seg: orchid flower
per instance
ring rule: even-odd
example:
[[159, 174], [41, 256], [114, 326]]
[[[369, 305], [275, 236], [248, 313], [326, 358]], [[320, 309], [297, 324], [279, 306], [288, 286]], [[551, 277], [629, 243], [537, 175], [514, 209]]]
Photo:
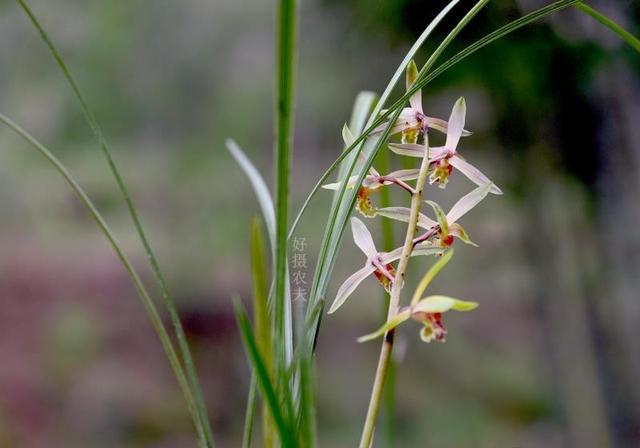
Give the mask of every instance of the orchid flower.
[[[458, 154], [457, 147], [463, 133], [466, 111], [466, 104], [464, 98], [460, 98], [454, 105], [450, 118], [446, 141], [444, 147], [429, 147], [429, 162], [434, 166], [429, 180], [431, 184], [437, 182], [441, 188], [444, 188], [454, 168], [461, 172], [473, 182], [480, 186], [491, 182], [488, 177]], [[394, 152], [401, 155], [423, 158], [425, 154], [425, 146], [412, 143], [404, 143], [402, 144], [390, 144], [390, 149]], [[492, 185], [491, 193], [502, 194], [502, 192], [496, 185]]]
[[[368, 173], [359, 189], [356, 204], [356, 208], [364, 217], [374, 217], [376, 214], [376, 208], [372, 205], [369, 194], [382, 186], [396, 184], [413, 194], [413, 188], [406, 184], [405, 181], [417, 179], [419, 173], [419, 169], [405, 169], [392, 172], [382, 176], [372, 165]], [[343, 128], [342, 136], [346, 147], [349, 147], [355, 140], [346, 123]], [[351, 189], [354, 188], [359, 176], [353, 175], [347, 181], [347, 188]], [[342, 183], [338, 182], [327, 184], [321, 187], [329, 190], [338, 190]], [[365, 158], [360, 152], [359, 157], [361, 161]]]
[[[439, 247], [450, 247], [454, 241], [455, 236], [468, 244], [475, 245], [469, 238], [462, 226], [457, 223], [458, 220], [476, 206], [491, 190], [493, 184], [489, 183], [475, 189], [456, 202], [449, 212], [445, 215], [440, 206], [432, 201], [426, 201], [433, 209], [437, 218], [437, 222], [421, 213], [420, 212], [417, 225], [428, 232], [420, 237], [418, 237], [416, 242], [422, 242], [433, 236], [437, 236]], [[410, 209], [403, 207], [388, 207], [377, 210], [379, 215], [405, 222], [409, 222]]]
[[[425, 115], [423, 110], [421, 90], [417, 90], [410, 98], [410, 107], [403, 108], [392, 128], [391, 127], [390, 135], [402, 133], [402, 143], [415, 144], [419, 135], [426, 133], [430, 127], [443, 133], [447, 133], [448, 127], [448, 123], [444, 120], [427, 116]], [[406, 74], [406, 87], [407, 91], [411, 88], [418, 76], [418, 68], [413, 60], [407, 65]], [[386, 129], [387, 122], [374, 129], [373, 134], [380, 134]], [[461, 134], [467, 136], [472, 134], [469, 131], [463, 130]]]
[[474, 309], [479, 305], [475, 302], [465, 301], [441, 295], [434, 295], [423, 298], [414, 305], [402, 308], [399, 312], [379, 329], [372, 333], [358, 338], [358, 342], [366, 342], [382, 336], [410, 318], [412, 318], [422, 323], [423, 327], [420, 332], [420, 336], [423, 341], [428, 343], [434, 340], [445, 343], [446, 339], [447, 331], [442, 322], [442, 314], [450, 310], [463, 311], [470, 311]]
[[[338, 290], [336, 297], [331, 307], [328, 312], [330, 314], [336, 311], [365, 279], [373, 273], [389, 293], [395, 277], [395, 269], [391, 263], [400, 259], [403, 248], [401, 247], [387, 253], [379, 252], [376, 248], [370, 233], [362, 221], [352, 216], [351, 225], [354, 242], [367, 257], [367, 261], [364, 267], [357, 271], [345, 280]], [[428, 242], [416, 245], [410, 256], [442, 254], [443, 248], [435, 247]]]

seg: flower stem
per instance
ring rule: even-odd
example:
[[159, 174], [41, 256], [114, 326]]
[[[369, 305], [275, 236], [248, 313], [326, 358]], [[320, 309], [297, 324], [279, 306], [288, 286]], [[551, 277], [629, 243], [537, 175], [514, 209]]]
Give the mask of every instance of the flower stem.
[[[424, 136], [425, 156], [422, 161], [414, 193], [412, 194], [411, 207], [403, 249], [392, 287], [387, 320], [392, 319], [397, 313], [399, 306], [401, 290], [404, 282], [404, 278], [410, 257], [414, 247], [413, 241], [415, 236], [420, 209], [423, 189], [426, 182], [429, 164], [428, 155], [428, 135], [426, 132]], [[389, 368], [394, 341], [394, 328], [385, 334], [380, 354], [370, 401], [359, 445], [360, 448], [369, 448], [372, 441], [381, 400]]]

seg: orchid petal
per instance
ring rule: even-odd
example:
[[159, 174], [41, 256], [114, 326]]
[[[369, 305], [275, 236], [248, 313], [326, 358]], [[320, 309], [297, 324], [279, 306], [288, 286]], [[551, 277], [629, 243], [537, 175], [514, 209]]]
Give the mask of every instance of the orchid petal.
[[[429, 127], [438, 131], [446, 134], [448, 130], [448, 122], [442, 119], [431, 117], [425, 117], [426, 122]], [[462, 136], [465, 137], [472, 135], [473, 133], [470, 131], [463, 129]]]
[[450, 234], [456, 237], [465, 243], [473, 246], [478, 248], [478, 245], [472, 241], [470, 239], [468, 235], [464, 229], [459, 223], [454, 223], [450, 225], [449, 230]]
[[[378, 214], [382, 216], [404, 222], [408, 222], [410, 214], [410, 209], [405, 207], [386, 207], [384, 208], [378, 209]], [[421, 213], [420, 212], [418, 220], [418, 226], [428, 230], [438, 225], [438, 223], [429, 218]]]
[[402, 155], [411, 157], [424, 158], [425, 149], [424, 145], [418, 144], [406, 143], [408, 144], [400, 144], [392, 143], [388, 145], [391, 150], [398, 155]]
[[[416, 245], [411, 253], [411, 257], [418, 256], [442, 255], [443, 249], [439, 247], [435, 247], [430, 244], [432, 243], [421, 243]], [[403, 247], [399, 247], [388, 253], [383, 254], [380, 260], [382, 264], [388, 264], [398, 260], [402, 256]]]
[[[415, 82], [418, 77], [419, 72], [415, 63], [412, 59], [407, 66], [406, 71], [406, 90], [408, 91], [412, 86]], [[422, 100], [421, 89], [418, 89], [410, 98], [410, 104], [413, 109], [423, 114], [422, 104]]]
[[463, 311], [470, 311], [478, 307], [478, 302], [465, 301], [441, 295], [433, 295], [422, 299], [416, 304], [411, 307], [411, 311], [412, 317], [416, 318], [421, 321], [421, 314], [443, 313], [450, 310]]
[[344, 143], [346, 147], [349, 147], [354, 143], [355, 139], [347, 124], [345, 123], [342, 129], [342, 136]]
[[330, 314], [336, 311], [341, 306], [342, 306], [347, 299], [360, 284], [370, 275], [375, 271], [375, 267], [368, 263], [367, 265], [350, 276], [345, 281], [339, 288], [335, 299], [328, 312]]
[[419, 173], [419, 169], [406, 169], [402, 170], [395, 171], [390, 173], [385, 176], [386, 177], [392, 178], [405, 181], [408, 180], [412, 180], [417, 179]]
[[442, 209], [438, 204], [433, 201], [427, 200], [429, 201], [424, 201], [432, 207], [436, 215], [437, 219], [439, 225], [441, 230], [441, 234], [444, 236], [448, 234], [448, 220]]
[[448, 156], [449, 152], [446, 147], [442, 146], [437, 146], [439, 147], [430, 147], [429, 150], [429, 162], [432, 163], [440, 160]]
[[371, 234], [363, 222], [357, 218], [353, 217], [351, 219], [351, 224], [354, 242], [367, 256], [370, 259], [377, 255], [378, 253], [373, 240]]
[[382, 336], [389, 331], [393, 329], [410, 318], [411, 316], [411, 311], [408, 309], [406, 309], [397, 314], [376, 331], [367, 335], [358, 338], [357, 341], [360, 343], [369, 341], [377, 338]]
[[[492, 183], [490, 179], [474, 166], [469, 163], [459, 156], [455, 155], [449, 158], [449, 163], [457, 169], [467, 177], [473, 182], [480, 186], [482, 186], [488, 183]], [[490, 192], [494, 194], [503, 194], [503, 192], [493, 183]]]
[[447, 136], [445, 145], [449, 151], [454, 152], [458, 144], [463, 132], [466, 112], [466, 104], [464, 98], [461, 98], [457, 100], [453, 108], [448, 124]]
[[[327, 184], [322, 186], [323, 189], [332, 190], [337, 190], [341, 187], [341, 182], [335, 182], [337, 183], [333, 183]], [[351, 176], [348, 181], [347, 184], [347, 188], [353, 188], [358, 178], [358, 176]]]
[[456, 202], [447, 215], [448, 222], [453, 223], [460, 219], [464, 215], [477, 205], [480, 201], [486, 197], [490, 190], [492, 184], [488, 183], [475, 189]]

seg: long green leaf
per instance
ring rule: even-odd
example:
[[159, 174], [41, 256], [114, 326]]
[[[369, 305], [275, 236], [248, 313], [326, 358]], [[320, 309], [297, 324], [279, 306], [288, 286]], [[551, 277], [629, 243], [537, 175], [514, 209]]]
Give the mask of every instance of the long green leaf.
[[187, 340], [173, 299], [154, 253], [149, 242], [135, 206], [124, 181], [111, 154], [110, 150], [101, 128], [83, 96], [79, 87], [59, 52], [33, 12], [24, 0], [16, 0], [40, 35], [62, 72], [79, 104], [86, 121], [98, 142], [106, 161], [126, 204], [130, 216], [133, 222], [150, 264], [155, 279], [161, 292], [164, 305], [167, 310], [175, 332], [181, 356], [187, 372], [189, 383], [194, 395], [197, 408], [206, 440], [206, 446], [213, 447], [214, 443], [203, 395]]
[[[268, 373], [272, 378], [273, 372], [273, 354], [271, 321], [268, 302], [267, 269], [260, 221], [257, 217], [253, 220], [251, 235], [251, 260], [253, 287], [255, 331], [258, 347]], [[268, 412], [266, 404], [263, 404], [263, 414], [262, 418], [263, 426], [263, 446], [266, 448], [272, 447], [274, 442], [273, 437], [273, 423]]]
[[187, 403], [188, 408], [190, 412], [202, 446], [208, 446], [205, 433], [191, 389], [170, 337], [154, 304], [139, 276], [123, 249], [101, 214], [84, 190], [62, 163], [55, 155], [29, 133], [3, 114], [0, 114], [0, 121], [11, 129], [43, 155], [65, 179], [95, 221], [97, 225], [108, 241], [130, 278], [156, 332]]
[[276, 39], [276, 84], [275, 125], [275, 217], [276, 221], [275, 240], [276, 252], [274, 268], [274, 312], [273, 316], [274, 374], [281, 400], [287, 407], [292, 409], [294, 397], [298, 395], [295, 389], [295, 380], [293, 385], [286, 381], [286, 373], [290, 366], [292, 354], [291, 342], [293, 337], [292, 306], [288, 291], [289, 286], [288, 275], [288, 233], [290, 190], [290, 167], [293, 150], [293, 116], [295, 88], [295, 78], [297, 58], [297, 32], [298, 4], [297, 0], [279, 0], [277, 8]]
[[242, 442], [242, 448], [250, 448], [252, 443], [253, 433], [254, 415], [255, 413], [257, 393], [257, 381], [255, 375], [252, 373], [247, 401]]
[[290, 425], [282, 411], [276, 392], [275, 388], [271, 380], [264, 362], [260, 354], [253, 330], [240, 301], [235, 298], [234, 306], [236, 317], [248, 357], [251, 364], [252, 370], [255, 375], [263, 397], [268, 406], [279, 434], [281, 446], [286, 447], [295, 447], [296, 445]]
[[615, 33], [624, 41], [638, 52], [640, 52], [640, 40], [611, 19], [595, 9], [581, 2], [578, 2], [575, 7], [590, 16]]
[[228, 150], [245, 173], [252, 186], [258, 201], [267, 229], [274, 259], [275, 259], [275, 216], [273, 200], [266, 183], [257, 169], [236, 142], [232, 139], [226, 139], [226, 145]]

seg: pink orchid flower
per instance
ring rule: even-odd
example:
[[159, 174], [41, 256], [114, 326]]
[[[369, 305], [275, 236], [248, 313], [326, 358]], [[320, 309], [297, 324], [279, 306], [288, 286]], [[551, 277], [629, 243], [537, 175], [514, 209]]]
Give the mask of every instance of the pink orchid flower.
[[[418, 220], [418, 226], [428, 231], [416, 239], [416, 244], [435, 236], [438, 240], [439, 247], [450, 247], [454, 241], [454, 237], [459, 239], [468, 244], [475, 245], [469, 238], [462, 226], [457, 223], [458, 220], [476, 206], [491, 190], [493, 184], [489, 183], [475, 189], [456, 202], [449, 212], [445, 215], [440, 206], [432, 201], [426, 201], [433, 209], [437, 218], [437, 222], [421, 213], [420, 212]], [[386, 207], [378, 210], [378, 214], [385, 217], [405, 222], [408, 222], [410, 214], [410, 209], [403, 207]]]
[[[376, 208], [371, 204], [370, 195], [371, 192], [378, 189], [383, 186], [396, 184], [412, 194], [415, 190], [405, 181], [417, 179], [419, 173], [419, 169], [405, 169], [392, 172], [382, 176], [372, 165], [359, 188], [356, 204], [356, 209], [364, 216], [370, 218], [376, 216]], [[355, 140], [346, 123], [343, 128], [342, 134], [345, 145], [349, 147]], [[329, 190], [338, 190], [342, 183], [338, 182], [327, 184], [321, 187]], [[355, 187], [358, 176], [351, 176], [347, 181], [347, 188], [351, 189]], [[364, 157], [360, 152], [359, 160], [362, 164]]]
[[442, 321], [442, 314], [450, 310], [463, 311], [470, 311], [474, 309], [479, 305], [475, 302], [465, 301], [441, 295], [434, 295], [423, 298], [414, 305], [402, 308], [399, 312], [379, 329], [372, 333], [358, 338], [358, 342], [366, 342], [382, 336], [390, 330], [395, 328], [402, 323], [411, 318], [422, 323], [423, 327], [420, 332], [420, 336], [423, 341], [428, 343], [434, 340], [440, 342], [445, 342], [447, 333]]
[[[364, 280], [373, 273], [385, 288], [389, 292], [394, 280], [395, 269], [391, 263], [398, 260], [401, 256], [403, 248], [400, 247], [388, 253], [380, 252], [376, 249], [372, 236], [362, 221], [352, 216], [351, 225], [354, 242], [367, 257], [366, 265], [346, 279], [344, 283], [339, 288], [335, 299], [328, 312], [330, 314], [336, 311], [347, 299]], [[417, 244], [410, 256], [427, 255], [435, 255], [443, 253], [443, 248], [434, 247], [429, 241], [421, 244]]]
[[[473, 182], [481, 186], [491, 182], [488, 177], [458, 154], [457, 149], [460, 139], [464, 134], [463, 128], [465, 123], [466, 105], [464, 98], [460, 98], [454, 105], [450, 118], [445, 146], [429, 148], [429, 161], [433, 168], [430, 177], [430, 184], [437, 182], [443, 189], [455, 167]], [[425, 154], [425, 146], [411, 143], [389, 144], [390, 149], [397, 154], [422, 158]], [[502, 194], [502, 190], [492, 183], [491, 194]]]
[[[444, 120], [426, 116], [423, 110], [421, 90], [417, 90], [410, 98], [410, 107], [403, 108], [392, 128], [389, 135], [393, 135], [398, 133], [402, 133], [402, 143], [416, 144], [418, 135], [423, 134], [430, 128], [435, 129], [443, 133], [447, 133], [448, 129], [448, 123]], [[408, 63], [406, 74], [406, 87], [407, 91], [411, 88], [418, 76], [418, 68], [413, 60]], [[376, 128], [371, 134], [380, 134], [385, 130], [387, 123], [385, 123]], [[469, 131], [463, 130], [461, 135], [472, 135]]]

